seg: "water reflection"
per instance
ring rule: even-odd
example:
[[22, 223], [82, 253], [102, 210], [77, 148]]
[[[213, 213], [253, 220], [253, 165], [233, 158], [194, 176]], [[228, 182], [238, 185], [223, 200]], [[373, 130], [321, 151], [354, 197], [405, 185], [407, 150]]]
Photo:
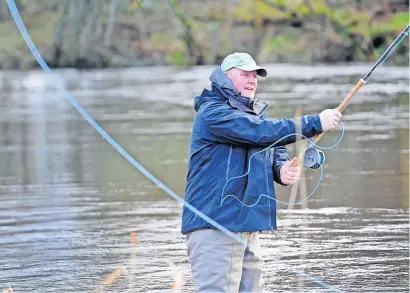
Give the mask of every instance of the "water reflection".
[[[166, 260], [170, 259], [182, 269], [184, 277], [191, 278], [183, 238], [179, 233], [181, 208], [133, 167], [99, 136], [64, 99], [56, 84], [39, 71], [27, 73], [0, 72], [1, 87], [0, 112], [0, 237], [0, 290], [10, 285], [20, 292], [89, 292], [98, 287], [102, 279], [117, 268], [130, 266], [129, 232], [136, 231], [138, 236], [138, 262], [132, 280], [140, 291], [163, 291], [172, 285], [172, 277]], [[326, 159], [324, 180], [308, 204], [309, 209], [287, 210], [287, 206], [279, 205], [279, 231], [263, 236], [267, 262], [265, 269], [268, 290], [280, 292], [326, 292], [309, 280], [297, 278], [291, 269], [276, 262], [277, 257], [296, 268], [302, 269], [347, 291], [362, 292], [408, 292], [408, 216], [409, 196], [408, 70], [404, 68], [383, 68], [355, 97], [345, 112], [345, 136], [339, 146], [326, 152]], [[132, 155], [173, 190], [182, 196], [184, 189], [191, 127], [194, 114], [192, 97], [208, 85], [208, 75], [212, 67], [196, 67], [186, 71], [165, 67], [152, 68], [79, 72], [72, 70], [58, 70], [63, 78], [56, 83], [64, 83], [82, 106]], [[261, 81], [259, 98], [268, 101], [270, 117], [292, 117], [297, 107], [302, 105], [305, 114], [316, 113], [327, 107], [335, 107], [368, 68], [364, 65], [341, 67], [301, 67], [277, 65], [268, 67], [271, 77]], [[130, 276], [123, 275], [112, 288], [113, 292], [127, 292]], [[319, 174], [314, 169], [306, 172], [308, 191], [315, 187]], [[320, 145], [331, 145], [339, 138], [340, 130], [324, 135]], [[290, 189], [278, 187], [280, 200], [288, 201]], [[185, 292], [193, 289], [189, 279], [184, 286]]]

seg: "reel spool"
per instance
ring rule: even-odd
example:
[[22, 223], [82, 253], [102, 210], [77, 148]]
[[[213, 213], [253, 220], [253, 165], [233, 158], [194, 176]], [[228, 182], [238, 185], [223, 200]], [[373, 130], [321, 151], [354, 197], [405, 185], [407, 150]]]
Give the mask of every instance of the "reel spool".
[[305, 152], [304, 159], [304, 166], [308, 168], [315, 169], [317, 169], [322, 166], [325, 160], [325, 156], [323, 152], [313, 147], [309, 147]]

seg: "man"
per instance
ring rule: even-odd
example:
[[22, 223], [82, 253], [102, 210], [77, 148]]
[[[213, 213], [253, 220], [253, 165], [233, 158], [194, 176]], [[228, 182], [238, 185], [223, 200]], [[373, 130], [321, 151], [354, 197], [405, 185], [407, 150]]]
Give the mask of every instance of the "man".
[[[297, 159], [290, 160], [285, 145], [295, 142], [295, 121], [283, 118], [279, 120], [267, 119], [266, 110], [267, 104], [254, 98], [257, 87], [257, 75], [264, 77], [268, 74], [265, 69], [257, 65], [251, 56], [245, 53], [235, 53], [227, 56], [219, 67], [214, 70], [210, 77], [212, 90], [203, 90], [202, 95], [195, 97], [195, 109], [197, 113], [193, 125], [185, 197], [186, 201], [251, 245], [253, 250], [218, 230], [193, 212], [184, 207], [182, 219], [182, 233], [186, 234], [188, 255], [191, 262], [192, 273], [196, 286], [196, 292], [261, 292], [264, 284], [261, 274], [263, 264], [259, 247], [259, 231], [276, 230], [276, 202], [269, 198], [275, 198], [274, 181], [283, 185], [295, 184], [300, 176], [300, 167], [291, 167], [292, 162]], [[303, 136], [310, 137], [333, 128], [341, 118], [341, 113], [334, 109], [328, 109], [317, 115], [303, 116], [301, 120]], [[261, 153], [250, 156], [279, 141], [276, 145]], [[250, 166], [248, 175], [242, 177], [248, 170]], [[285, 139], [278, 141], [288, 135]]]

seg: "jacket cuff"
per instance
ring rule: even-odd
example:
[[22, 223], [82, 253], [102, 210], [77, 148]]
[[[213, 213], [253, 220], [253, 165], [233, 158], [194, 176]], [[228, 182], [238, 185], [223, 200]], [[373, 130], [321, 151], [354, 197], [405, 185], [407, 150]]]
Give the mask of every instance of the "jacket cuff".
[[322, 133], [323, 131], [320, 119], [320, 116], [318, 115], [312, 115], [313, 117], [313, 121], [314, 125], [318, 132], [318, 134]]
[[281, 185], [284, 186], [289, 186], [288, 184], [284, 184], [281, 180], [280, 170], [282, 167], [282, 166], [288, 161], [284, 162], [279, 166], [275, 167], [277, 168], [276, 171], [277, 175], [276, 173], [277, 176], [276, 177], [276, 182]]

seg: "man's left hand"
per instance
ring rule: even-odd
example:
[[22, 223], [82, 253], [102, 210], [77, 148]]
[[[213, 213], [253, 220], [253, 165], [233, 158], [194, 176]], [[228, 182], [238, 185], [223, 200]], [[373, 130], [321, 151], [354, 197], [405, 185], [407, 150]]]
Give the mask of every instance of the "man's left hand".
[[287, 162], [281, 167], [280, 172], [280, 178], [282, 183], [287, 185], [291, 185], [296, 183], [300, 178], [300, 174], [301, 170], [300, 166], [292, 167], [291, 166], [297, 159], [297, 157], [294, 157], [293, 159]]

